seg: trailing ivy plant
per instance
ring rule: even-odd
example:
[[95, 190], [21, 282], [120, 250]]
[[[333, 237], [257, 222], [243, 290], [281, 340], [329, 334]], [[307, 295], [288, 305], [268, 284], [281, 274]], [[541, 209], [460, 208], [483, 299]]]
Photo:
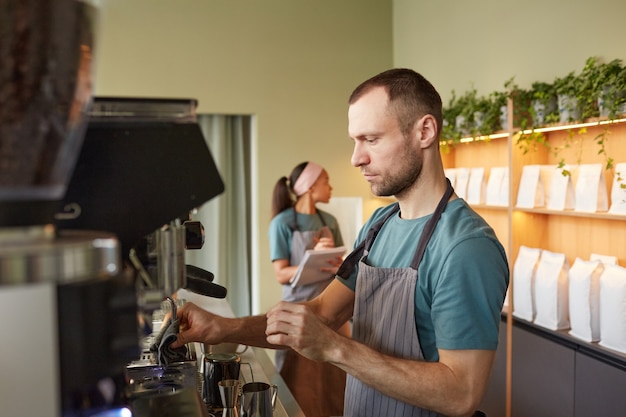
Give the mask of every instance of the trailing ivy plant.
[[[595, 57], [589, 57], [580, 75], [580, 96], [585, 97], [582, 108], [583, 119], [599, 115], [599, 103], [602, 102], [603, 106], [606, 106], [608, 119], [614, 121], [622, 112], [623, 105], [626, 101], [626, 70], [621, 60], [616, 59], [606, 63], [601, 62]], [[597, 154], [604, 158], [604, 167], [607, 171], [614, 168], [614, 159], [607, 153], [606, 144], [609, 139], [610, 133], [609, 124], [603, 129], [593, 140], [599, 148]]]
[[542, 125], [558, 122], [559, 119], [557, 101], [557, 94], [554, 84], [540, 81], [532, 82], [530, 91], [531, 99], [531, 106], [529, 110], [531, 114], [532, 126], [535, 127], [539, 126], [536, 110], [534, 104], [537, 103], [543, 106], [544, 110], [544, 116]]
[[448, 151], [450, 146], [453, 146], [458, 143], [462, 137], [489, 135], [499, 129], [499, 106], [497, 109], [490, 96], [480, 96], [475, 88], [471, 88], [463, 94], [459, 96], [453, 90], [450, 100], [443, 110], [444, 124], [441, 138], [443, 151]]
[[[514, 112], [512, 124], [521, 130], [516, 143], [524, 154], [546, 146], [558, 161], [558, 166], [563, 169], [564, 175], [570, 175], [564, 168], [567, 162], [561, 156], [563, 151], [578, 146], [578, 163], [582, 150], [582, 135], [586, 133], [586, 129], [570, 130], [563, 144], [558, 147], [551, 147], [545, 135], [537, 131], [536, 113], [532, 106], [533, 101], [540, 101], [547, 108], [542, 125], [560, 122], [558, 108], [553, 110], [552, 103], [555, 96], [564, 95], [574, 98], [578, 103], [566, 122], [578, 121], [598, 116], [599, 101], [606, 106], [609, 120], [614, 120], [626, 111], [626, 69], [621, 60], [614, 60], [603, 64], [595, 57], [589, 57], [579, 75], [573, 71], [554, 79], [553, 83], [533, 82], [530, 90], [521, 89], [515, 82], [513, 77], [504, 83], [505, 91], [497, 91], [481, 98], [474, 87], [461, 95], [457, 95], [454, 90], [448, 105], [444, 107], [444, 123], [441, 141], [444, 150], [459, 142], [463, 136], [488, 135], [498, 130], [508, 128], [502, 120], [501, 108], [507, 106], [507, 98], [512, 99]], [[606, 146], [609, 136], [609, 125], [593, 139], [599, 148], [597, 153], [605, 158], [605, 170], [613, 169], [614, 161], [607, 153]], [[478, 114], [483, 116], [477, 120]]]
[[581, 112], [580, 119], [585, 120], [592, 117], [596, 117], [599, 115], [597, 99], [604, 83], [602, 73], [603, 69], [598, 63], [597, 58], [592, 56], [587, 59], [583, 68], [577, 78], [577, 88], [575, 92]]
[[462, 107], [456, 95], [456, 91], [452, 90], [450, 99], [447, 105], [443, 109], [443, 124], [442, 133], [440, 137], [440, 146], [444, 152], [449, 152], [451, 146], [458, 143], [462, 137], [461, 132], [456, 127], [457, 116], [461, 115]]
[[566, 160], [562, 155], [563, 151], [570, 149], [576, 146], [576, 165], [580, 164], [582, 160], [583, 141], [582, 138], [587, 131], [584, 127], [575, 132], [573, 129], [568, 129], [568, 135], [564, 140], [563, 145], [556, 147], [550, 147], [553, 155], [558, 161], [557, 164], [557, 168], [561, 170], [562, 175], [567, 176], [571, 176], [571, 172], [565, 167], [568, 165]]
[[[541, 147], [551, 148], [547, 138], [543, 133], [535, 130], [538, 126], [558, 122], [559, 118], [557, 104], [556, 106], [557, 96], [555, 86], [551, 83], [536, 81], [531, 84], [530, 94], [530, 105], [528, 109], [529, 115], [529, 124], [528, 129], [531, 133], [526, 133], [523, 129], [517, 138], [517, 145], [525, 154], [531, 151], [536, 151]], [[535, 104], [543, 106], [544, 115], [543, 120], [539, 123], [537, 111]]]
[[597, 64], [598, 79], [595, 85], [596, 90], [595, 93], [597, 97], [602, 104], [606, 112], [607, 117], [612, 121], [624, 113], [624, 108], [626, 104], [626, 67], [620, 59], [616, 59], [606, 63], [601, 63]]

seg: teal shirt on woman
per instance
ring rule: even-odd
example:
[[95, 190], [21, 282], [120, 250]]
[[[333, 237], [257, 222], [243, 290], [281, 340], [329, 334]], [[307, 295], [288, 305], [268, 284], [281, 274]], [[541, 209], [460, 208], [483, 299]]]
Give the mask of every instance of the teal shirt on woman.
[[[274, 217], [270, 223], [268, 233], [270, 245], [270, 254], [272, 262], [278, 259], [291, 259], [291, 241], [293, 233], [294, 219], [294, 209], [290, 208], [283, 211]], [[299, 230], [304, 231], [318, 230], [324, 226], [318, 214], [309, 214], [297, 213], [296, 219]], [[318, 209], [326, 224], [332, 232], [336, 248], [344, 245], [338, 223], [335, 217], [329, 213]]]

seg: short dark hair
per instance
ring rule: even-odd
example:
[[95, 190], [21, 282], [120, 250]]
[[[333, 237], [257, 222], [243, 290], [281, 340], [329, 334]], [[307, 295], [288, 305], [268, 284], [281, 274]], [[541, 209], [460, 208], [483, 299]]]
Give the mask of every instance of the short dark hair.
[[397, 118], [401, 131], [405, 136], [409, 135], [416, 121], [420, 118], [428, 114], [432, 115], [436, 121], [439, 135], [442, 129], [443, 120], [442, 111], [442, 101], [440, 95], [431, 83], [420, 74], [411, 69], [397, 68], [385, 71], [363, 82], [354, 90], [349, 99], [349, 104], [353, 104], [363, 95], [376, 87], [384, 87], [389, 97], [389, 109]]

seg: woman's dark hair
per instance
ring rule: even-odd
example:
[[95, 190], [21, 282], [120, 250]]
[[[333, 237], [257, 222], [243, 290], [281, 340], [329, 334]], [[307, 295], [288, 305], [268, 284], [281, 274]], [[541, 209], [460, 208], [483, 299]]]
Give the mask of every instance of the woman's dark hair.
[[301, 174], [308, 163], [308, 160], [297, 165], [291, 172], [289, 179], [284, 176], [279, 179], [275, 185], [272, 196], [272, 218], [286, 209], [293, 207], [295, 203], [293, 196], [293, 186]]

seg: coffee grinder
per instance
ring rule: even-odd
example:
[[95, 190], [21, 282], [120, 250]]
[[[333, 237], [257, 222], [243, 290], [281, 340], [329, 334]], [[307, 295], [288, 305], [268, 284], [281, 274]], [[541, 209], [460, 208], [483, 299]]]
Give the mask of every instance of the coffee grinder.
[[92, 98], [93, 65], [98, 9], [95, 0], [8, 0], [0, 7], [0, 226], [0, 313], [5, 331], [0, 348], [0, 403], [6, 416], [97, 417], [129, 416], [132, 411], [124, 395], [126, 365], [140, 354], [139, 342], [146, 331], [142, 318], [164, 298], [194, 281], [207, 294], [226, 295], [223, 288], [188, 278], [181, 252], [197, 238], [199, 227], [188, 219], [189, 212], [223, 191], [222, 182], [195, 120], [195, 100]]

